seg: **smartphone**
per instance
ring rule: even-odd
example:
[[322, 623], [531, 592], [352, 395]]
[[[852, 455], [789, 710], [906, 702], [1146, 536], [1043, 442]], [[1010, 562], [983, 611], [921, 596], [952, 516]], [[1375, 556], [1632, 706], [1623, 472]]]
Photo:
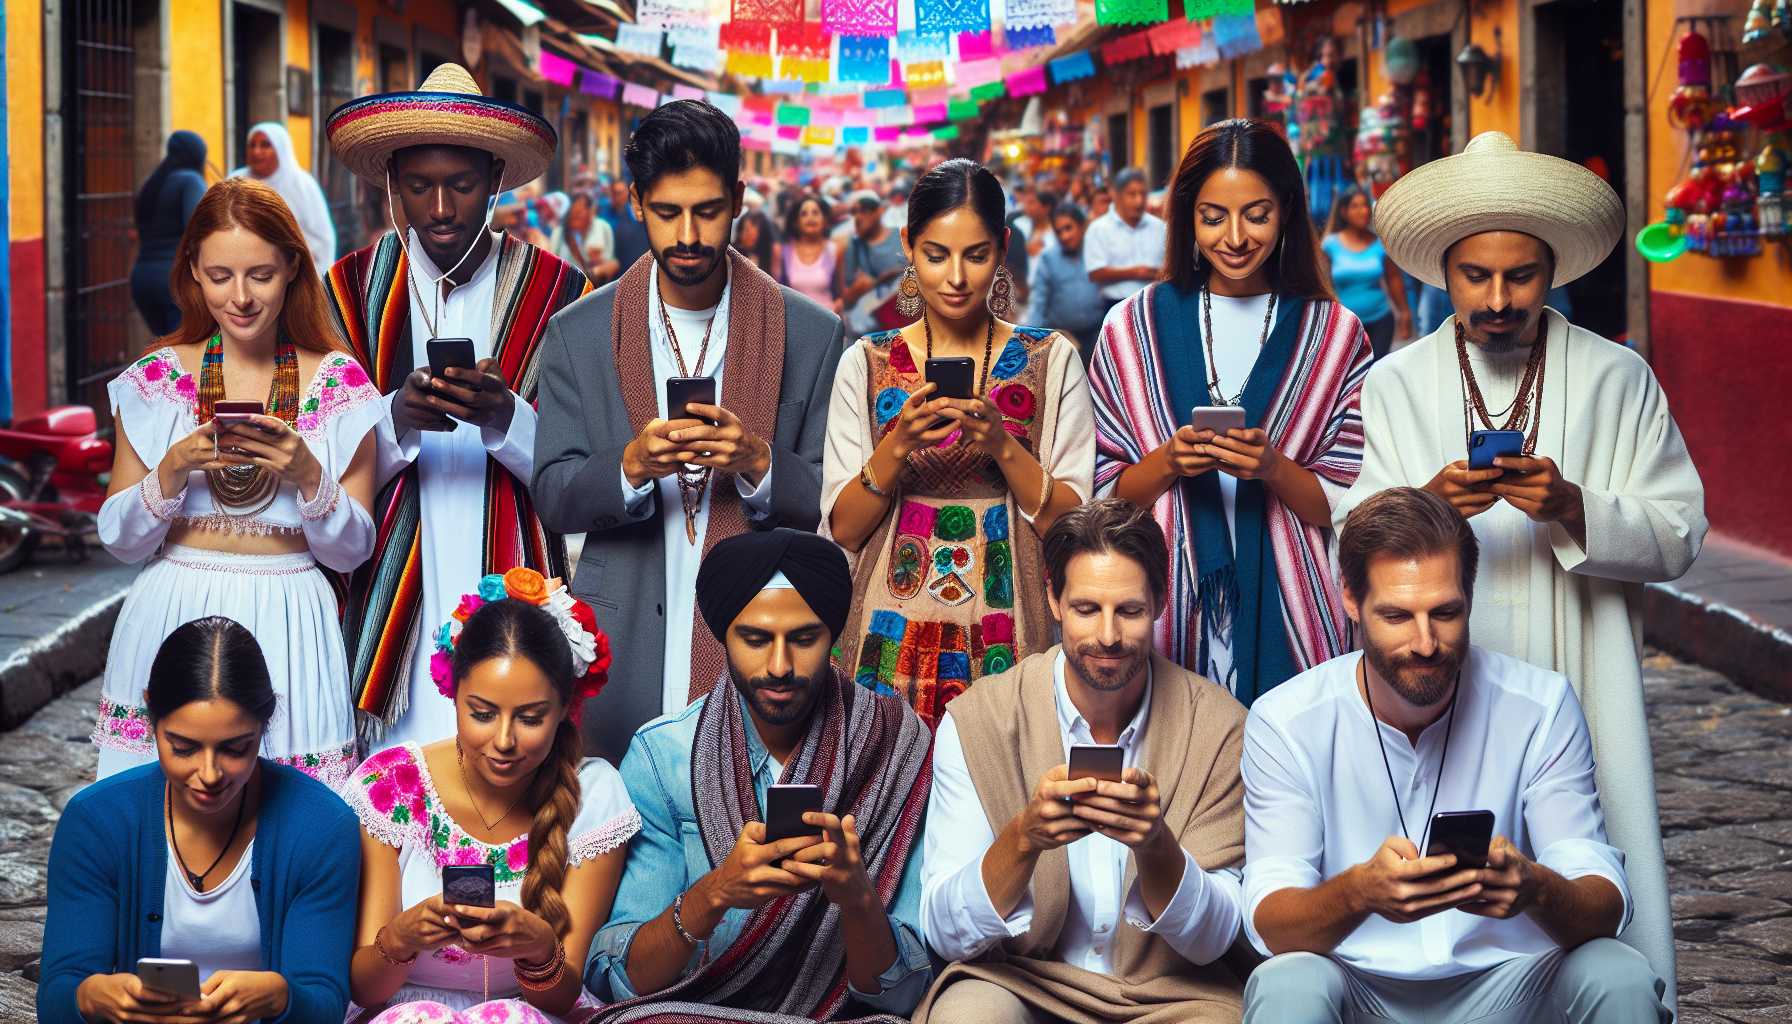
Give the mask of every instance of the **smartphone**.
[[468, 865], [445, 865], [442, 869], [442, 896], [444, 904], [492, 908], [495, 904], [495, 878], [493, 865], [487, 863]]
[[1431, 821], [1425, 855], [1430, 856], [1451, 853], [1457, 857], [1457, 867], [1481, 868], [1486, 866], [1495, 820], [1493, 812], [1486, 810], [1438, 812]]
[[975, 397], [975, 361], [968, 357], [933, 357], [925, 360], [925, 372], [926, 380], [935, 384], [936, 388], [930, 399], [943, 397], [968, 400]]
[[717, 405], [716, 382], [713, 377], [672, 377], [665, 382], [667, 418], [672, 420], [692, 418], [700, 419], [713, 426], [716, 422], [700, 417], [694, 417], [688, 411], [688, 404]]
[[1191, 408], [1190, 424], [1196, 431], [1211, 430], [1218, 434], [1223, 434], [1230, 429], [1243, 429], [1246, 425], [1246, 415], [1243, 407], [1231, 406], [1203, 406]]
[[476, 369], [476, 361], [472, 339], [467, 338], [432, 338], [425, 343], [432, 376], [442, 379], [448, 379], [445, 371], [449, 368]]
[[765, 823], [767, 844], [807, 834], [819, 834], [819, 830], [802, 821], [803, 813], [822, 811], [821, 789], [814, 784], [771, 785], [767, 792]]
[[214, 420], [224, 423], [245, 422], [251, 417], [264, 414], [264, 404], [259, 401], [237, 400], [220, 400], [213, 404]]
[[1104, 781], [1121, 782], [1124, 765], [1124, 753], [1122, 747], [1115, 745], [1078, 745], [1071, 746], [1068, 765], [1068, 779], [1072, 781], [1084, 778], [1093, 778]]
[[1471, 433], [1468, 446], [1468, 465], [1470, 469], [1481, 469], [1494, 468], [1494, 458], [1523, 455], [1524, 433], [1512, 430], [1477, 430]]
[[136, 974], [144, 986], [163, 993], [195, 1000], [201, 997], [198, 968], [193, 961], [185, 959], [139, 958], [136, 967]]

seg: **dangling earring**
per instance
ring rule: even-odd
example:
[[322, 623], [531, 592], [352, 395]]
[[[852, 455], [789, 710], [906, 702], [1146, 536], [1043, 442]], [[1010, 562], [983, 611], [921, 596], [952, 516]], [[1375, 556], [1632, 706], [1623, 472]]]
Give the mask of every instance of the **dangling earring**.
[[1202, 259], [1202, 252], [1198, 244], [1194, 251], [1193, 269], [1197, 272], [1201, 271]]
[[923, 302], [916, 269], [911, 263], [903, 273], [897, 292], [896, 310], [904, 319], [915, 320], [921, 316], [923, 309]]
[[1008, 267], [1004, 265], [998, 268], [987, 302], [987, 306], [992, 315], [998, 318], [1006, 318], [1012, 306], [1013, 277]]
[[1285, 262], [1286, 248], [1286, 235], [1284, 234], [1278, 244], [1278, 255], [1277, 260], [1278, 266], [1277, 285], [1280, 286], [1286, 281]]

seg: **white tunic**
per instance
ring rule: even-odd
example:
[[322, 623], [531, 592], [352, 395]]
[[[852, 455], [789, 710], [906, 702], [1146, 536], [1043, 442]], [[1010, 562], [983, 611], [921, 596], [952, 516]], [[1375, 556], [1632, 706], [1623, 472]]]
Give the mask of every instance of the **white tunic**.
[[[1571, 325], [1553, 309], [1545, 314], [1548, 336], [1537, 453], [1554, 459], [1564, 477], [1582, 489], [1586, 529], [1584, 549], [1561, 526], [1484, 513], [1469, 520], [1489, 558], [1480, 568], [1470, 629], [1477, 643], [1565, 674], [1577, 690], [1593, 740], [1599, 789], [1612, 842], [1624, 851], [1634, 904], [1634, 920], [1621, 938], [1647, 955], [1657, 975], [1668, 980], [1671, 1002], [1675, 975], [1672, 929], [1640, 672], [1642, 583], [1675, 579], [1689, 568], [1707, 531], [1702, 484], [1649, 366], [1631, 350]], [[1453, 316], [1434, 333], [1376, 363], [1361, 396], [1365, 444], [1362, 475], [1333, 512], [1336, 528], [1363, 499], [1390, 486], [1424, 486], [1445, 464], [1467, 458]], [[1502, 633], [1482, 632], [1483, 603], [1523, 615], [1522, 628]], [[1511, 566], [1500, 554], [1516, 545], [1530, 552], [1521, 567]]]
[[[1185, 849], [1180, 885], [1161, 915], [1153, 920], [1136, 879], [1129, 891], [1123, 886], [1132, 851], [1104, 834], [1090, 834], [1067, 845], [1071, 898], [1056, 951], [1059, 960], [1098, 974], [1115, 973], [1115, 943], [1122, 915], [1130, 926], [1159, 937], [1193, 963], [1207, 964], [1224, 953], [1239, 931], [1240, 872], [1232, 868], [1206, 872]], [[1034, 906], [1030, 887], [1006, 918], [996, 912], [982, 877], [982, 859], [996, 838], [996, 825], [988, 820], [968, 769], [956, 724], [948, 707], [936, 734], [933, 779], [924, 834], [921, 928], [928, 945], [950, 960], [972, 959], [1002, 940], [1023, 935], [1030, 929]], [[1095, 743], [1088, 723], [1072, 701], [1065, 684], [1066, 658], [1060, 651], [1054, 662], [1055, 704], [1066, 759], [1072, 745]], [[1118, 737], [1125, 767], [1135, 767], [1144, 745], [1151, 703], [1149, 686], [1139, 710]]]
[[[399, 438], [391, 414], [397, 391], [383, 398], [387, 413], [379, 425], [378, 476], [381, 485], [413, 462], [419, 468], [422, 598], [404, 714], [380, 739], [377, 750], [407, 742], [429, 743], [454, 733], [454, 704], [438, 695], [427, 665], [434, 648], [429, 638], [447, 621], [462, 595], [474, 591], [485, 568], [477, 531], [485, 516], [485, 474], [488, 455], [524, 482], [532, 478], [536, 413], [529, 403], [516, 399], [509, 429], [504, 433], [458, 421], [453, 431], [411, 431]], [[408, 238], [410, 319], [414, 366], [427, 369], [429, 338], [470, 338], [476, 360], [493, 356], [492, 324], [499, 245], [496, 238], [470, 281], [447, 291], [438, 308], [431, 300], [430, 282], [442, 273], [423, 250], [413, 230]]]
[[[690, 703], [691, 639], [696, 610], [695, 581], [702, 559], [710, 510], [710, 487], [705, 487], [695, 519], [695, 542], [687, 537], [682, 495], [675, 475], [634, 487], [623, 474], [622, 489], [630, 514], [639, 516], [657, 487], [665, 558], [666, 629], [665, 658], [662, 682], [662, 714], [673, 714]], [[666, 304], [663, 308], [672, 322], [689, 373], [682, 373], [659, 314], [662, 308], [657, 269], [650, 276], [649, 331], [657, 417], [666, 418], [665, 381], [676, 376], [714, 377], [718, 402], [723, 394], [724, 355], [727, 347], [731, 288], [731, 264], [723, 263], [730, 278], [717, 305], [707, 310], [686, 310]], [[754, 488], [738, 475], [733, 478], [749, 519], [761, 519], [770, 512], [770, 468]], [[709, 334], [707, 353], [702, 348], [706, 330]]]
[[203, 894], [194, 890], [179, 866], [172, 848], [168, 851], [163, 893], [161, 940], [161, 958], [191, 960], [197, 966], [201, 983], [218, 971], [263, 971], [259, 913], [250, 879], [254, 839], [249, 841], [225, 881]]

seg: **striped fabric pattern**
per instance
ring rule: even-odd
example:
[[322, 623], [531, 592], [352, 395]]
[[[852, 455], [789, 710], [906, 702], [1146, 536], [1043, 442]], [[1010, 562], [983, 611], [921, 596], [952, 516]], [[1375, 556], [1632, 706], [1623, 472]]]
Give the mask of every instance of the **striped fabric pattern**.
[[[413, 665], [422, 595], [421, 526], [418, 469], [412, 464], [387, 483], [376, 496], [373, 511], [377, 526], [375, 553], [350, 579], [342, 606], [345, 643], [362, 739], [370, 742], [404, 713], [407, 675]], [[350, 254], [333, 267], [325, 285], [334, 315], [356, 358], [369, 369], [382, 395], [396, 391], [414, 367], [409, 311], [407, 261], [396, 233], [388, 233], [372, 246]], [[522, 400], [535, 403], [537, 386], [535, 359], [549, 317], [591, 289], [583, 274], [562, 260], [519, 240], [504, 236], [498, 258], [492, 338], [501, 373]], [[528, 481], [515, 478], [494, 459], [488, 458], [485, 476], [486, 512], [481, 532], [485, 573], [527, 565], [551, 577], [567, 575], [564, 542], [539, 524], [528, 494]]]
[[[1347, 488], [1360, 473], [1363, 441], [1359, 404], [1361, 388], [1373, 358], [1366, 335], [1356, 317], [1331, 300], [1307, 301], [1294, 357], [1286, 369], [1262, 426], [1279, 452], [1331, 483]], [[1153, 284], [1121, 304], [1104, 327], [1089, 369], [1097, 430], [1096, 493], [1110, 495], [1121, 472], [1167, 442], [1183, 420], [1169, 401], [1151, 315], [1151, 298], [1162, 284]], [[1268, 522], [1289, 642], [1302, 671], [1348, 650], [1353, 645], [1328, 548], [1331, 532], [1303, 523], [1287, 505], [1270, 495]], [[1194, 544], [1182, 488], [1170, 487], [1152, 508], [1171, 548], [1169, 610], [1156, 624], [1156, 646], [1167, 658], [1196, 671], [1200, 629]]]

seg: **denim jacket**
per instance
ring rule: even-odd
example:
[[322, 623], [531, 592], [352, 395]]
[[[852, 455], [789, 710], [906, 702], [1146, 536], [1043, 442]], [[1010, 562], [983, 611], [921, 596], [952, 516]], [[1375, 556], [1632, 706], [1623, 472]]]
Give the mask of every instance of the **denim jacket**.
[[[631, 842], [612, 914], [594, 940], [584, 982], [593, 994], [611, 1003], [637, 997], [626, 971], [628, 951], [638, 929], [664, 912], [680, 894], [713, 868], [697, 826], [690, 775], [690, 756], [704, 699], [743, 699], [727, 682], [679, 713], [652, 720], [637, 731], [619, 768], [630, 797], [641, 817], [642, 829]], [[881, 991], [868, 994], [848, 985], [851, 998], [873, 1012], [908, 1016], [929, 988], [934, 971], [919, 932], [921, 843], [914, 843], [888, 916], [897, 951], [897, 957], [879, 978]], [[757, 735], [750, 715], [742, 708], [755, 793], [763, 815], [768, 787], [777, 782], [780, 770]], [[720, 957], [739, 936], [752, 915], [748, 909], [728, 909], [707, 942], [709, 959]], [[680, 977], [687, 976], [699, 966], [699, 953], [695, 951]]]

